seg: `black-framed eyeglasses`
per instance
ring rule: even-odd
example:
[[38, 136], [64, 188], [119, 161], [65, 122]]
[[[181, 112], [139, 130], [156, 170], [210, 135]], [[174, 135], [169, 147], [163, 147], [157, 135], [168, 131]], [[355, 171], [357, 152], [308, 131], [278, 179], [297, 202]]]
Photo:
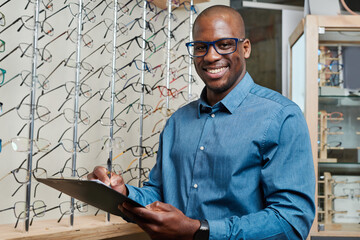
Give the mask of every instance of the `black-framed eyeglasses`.
[[117, 158], [129, 151], [130, 151], [133, 156], [136, 157], [150, 156], [154, 156], [154, 152], [152, 147], [150, 146], [142, 146], [136, 145], [128, 148], [120, 153], [112, 159], [113, 161]]
[[174, 27], [171, 31], [172, 34], [176, 31], [183, 25], [184, 25], [185, 22], [189, 21], [190, 17], [188, 17], [186, 18], [180, 22], [177, 26]]
[[[47, 43], [46, 43], [42, 49], [44, 52], [48, 46], [52, 43], [59, 39], [62, 36], [66, 36], [66, 40], [70, 39], [72, 43], [77, 43], [77, 35], [76, 28], [72, 28], [74, 29], [69, 29], [60, 34], [56, 37]], [[82, 40], [84, 45], [82, 46], [90, 48], [93, 46], [93, 39], [87, 34], [81, 34], [81, 40]], [[43, 52], [39, 55], [42, 57], [47, 55]], [[44, 60], [43, 58], [42, 60]]]
[[[153, 0], [149, 1], [146, 0], [146, 9], [148, 9], [147, 13], [151, 12], [155, 14], [156, 15], [158, 11], [158, 10], [155, 4], [152, 3], [152, 1]], [[140, 8], [143, 8], [143, 3], [142, 5], [143, 1], [141, 0], [136, 0], [136, 3], [131, 10], [129, 14], [130, 15], [132, 15], [133, 11], [136, 6]]]
[[[31, 87], [32, 81], [32, 74], [31, 72], [27, 70], [23, 70], [19, 75], [21, 76], [22, 80], [21, 84], [20, 82], [20, 86], [22, 86], [24, 84], [29, 87]], [[40, 89], [48, 90], [50, 86], [49, 83], [49, 82], [43, 74], [38, 74], [34, 77], [36, 77], [37, 82], [39, 85], [38, 89], [42, 88]], [[10, 81], [9, 79], [7, 82]]]
[[[45, 9], [51, 11], [53, 11], [53, 5], [52, 1], [54, 0], [42, 0], [41, 2], [44, 8]], [[34, 0], [28, 0], [28, 2], [25, 7], [24, 9], [27, 10], [28, 7], [30, 3], [34, 4], [37, 2]]]
[[[65, 66], [72, 68], [77, 68], [77, 66], [78, 66], [76, 61], [73, 57], [76, 53], [76, 51], [73, 51], [67, 59], [65, 59]], [[84, 59], [83, 58], [80, 62], [80, 67], [85, 70], [90, 72], [94, 70], [94, 67], [89, 63], [84, 61]]]
[[[29, 30], [33, 31], [35, 29], [34, 20], [34, 16], [23, 15], [15, 20], [0, 31], [0, 35], [2, 33], [20, 21], [22, 23], [18, 29], [17, 28], [17, 32], [20, 32], [23, 27], [24, 27]], [[41, 32], [42, 32], [47, 35], [52, 36], [54, 32], [54, 30], [52, 26], [48, 23], [46, 23], [42, 21], [40, 21], [41, 25]], [[43, 13], [45, 14], [45, 10], [41, 10], [38, 14]], [[2, 17], [0, 11], [0, 23]], [[1, 22], [0, 25], [1, 27]]]
[[[61, 215], [57, 222], [59, 223], [65, 215], [69, 215], [76, 209], [80, 212], [87, 212], [88, 210], [88, 204], [78, 201], [74, 204], [74, 209], [70, 201], [65, 201], [63, 202], [62, 202], [58, 205], [54, 207], [46, 209], [45, 207], [41, 208], [37, 208], [42, 211], [38, 211], [35, 216], [39, 217], [40, 216], [44, 216], [46, 212], [48, 212], [58, 208], [60, 211]], [[30, 222], [30, 226], [31, 225], [33, 221], [33, 217]]]
[[[175, 22], [179, 21], [178, 20], [178, 18], [173, 12], [171, 13], [170, 14], [170, 19]], [[166, 22], [167, 20], [168, 22], [168, 15], [167, 13], [164, 17], [162, 24], [164, 26]]]
[[[32, 107], [31, 104], [25, 103], [24, 102], [26, 98], [30, 96], [30, 94], [27, 94], [20, 102], [18, 105], [8, 110], [0, 115], [0, 117], [2, 117], [10, 112], [14, 111], [15, 109], [19, 117], [23, 120], [30, 120], [31, 115], [30, 115], [28, 110]], [[34, 117], [34, 120], [40, 119], [40, 120], [45, 122], [49, 121], [50, 117], [50, 111], [48, 108], [41, 105], [36, 104], [35, 106], [36, 108], [36, 112], [38, 117]]]
[[143, 24], [143, 19], [142, 17], [138, 17], [126, 24], [124, 25], [127, 26], [131, 25], [131, 28], [130, 26], [129, 30], [133, 30], [132, 29], [136, 23], [137, 22], [140, 28], [143, 29], [151, 31], [149, 32], [154, 32], [154, 25], [150, 22], [146, 20], [145, 23], [145, 27]]
[[[105, 3], [106, 6], [105, 7], [103, 11], [102, 9], [101, 16], [103, 16], [106, 10], [109, 9], [114, 10], [114, 5], [113, 1], [110, 1], [108, 4], [106, 0], [101, 0], [96, 6], [91, 9], [93, 11], [97, 8], [103, 3]], [[128, 14], [129, 10], [127, 7], [127, 6], [122, 3], [117, 2], [117, 12], [121, 11], [122, 13], [127, 14]]]
[[139, 54], [133, 58], [130, 62], [126, 64], [122, 67], [121, 68], [116, 70], [116, 72], [120, 71], [127, 67], [131, 67], [134, 62], [136, 64], [134, 64], [137, 69], [141, 71], [145, 71], [145, 73], [151, 73], [152, 71], [152, 67], [150, 63], [149, 62], [145, 62], [136, 59], [136, 58], [141, 55]]
[[208, 52], [210, 46], [213, 46], [216, 52], [220, 55], [225, 55], [233, 53], [237, 50], [237, 46], [238, 42], [244, 42], [246, 38], [222, 38], [215, 41], [208, 42], [204, 41], [195, 41], [186, 43], [186, 46], [188, 50], [189, 55], [193, 57], [201, 57], [205, 56]]
[[[124, 35], [128, 35], [129, 29], [128, 31], [128, 27], [124, 24], [120, 22], [119, 22], [115, 25], [117, 25], [117, 29], [116, 27], [118, 33]], [[105, 17], [104, 22], [106, 26], [106, 31], [104, 35], [104, 37], [105, 39], [109, 31], [113, 31], [113, 20]]]
[[[43, 27], [43, 24], [47, 23], [46, 21], [50, 18], [67, 8], [68, 8], [70, 12], [73, 17], [70, 21], [68, 25], [68, 27], [70, 27], [75, 18], [78, 16], [79, 5], [80, 4], [71, 2], [55, 12], [48, 16], [47, 17], [45, 12], [45, 17], [43, 21], [41, 26]], [[95, 22], [96, 16], [93, 11], [86, 7], [89, 3], [85, 5], [83, 5], [81, 10], [83, 11], [83, 20], [82, 27], [87, 22]]]
[[197, 81], [193, 75], [189, 75], [188, 73], [182, 73], [184, 74], [180, 74], [180, 75], [173, 78], [170, 82], [171, 83], [177, 80], [178, 79], [183, 79], [185, 82], [190, 83], [196, 83], [197, 85]]
[[144, 167], [146, 168], [138, 168], [138, 166], [135, 167], [131, 168], [130, 168], [124, 171], [124, 175], [127, 175], [127, 173], [130, 173], [130, 177], [126, 184], [135, 186], [138, 184], [139, 178], [139, 172], [140, 170], [140, 174], [143, 178], [141, 180], [141, 184], [142, 184], [149, 179], [150, 168]]
[[[168, 28], [166, 27], [168, 26], [164, 26], [158, 30], [145, 40], [149, 41], [152, 37], [154, 40], [156, 36], [161, 32], [163, 32], [164, 36], [167, 37], [169, 32]], [[176, 39], [175, 38], [171, 31], [170, 32], [170, 36], [172, 39]]]
[[[14, 213], [14, 214], [17, 219], [15, 226], [15, 228], [16, 228], [20, 219], [25, 219], [26, 217], [26, 202], [24, 201], [17, 201], [19, 202], [15, 202], [14, 206], [4, 209], [0, 210], [0, 212], [1, 212], [13, 209]], [[43, 215], [45, 211], [46, 207], [45, 203], [41, 200], [35, 200], [31, 206], [30, 204], [30, 208], [33, 212], [35, 217], [36, 216], [43, 216]]]
[[[8, 176], [12, 174], [16, 181], [16, 182], [20, 184], [20, 186], [15, 190], [11, 196], [13, 197], [20, 189], [23, 185], [28, 183], [29, 181], [29, 172], [27, 169], [23, 168], [22, 169], [23, 162], [24, 164], [26, 160], [22, 162], [22, 163], [18, 168], [14, 169], [2, 177], [0, 178], [0, 182], [1, 181]], [[45, 169], [41, 168], [37, 168], [32, 171], [32, 172], [35, 177], [37, 176], [40, 177], [46, 177], [47, 175], [47, 173]]]
[[148, 50], [152, 52], [155, 52], [156, 45], [151, 41], [148, 41], [144, 39], [140, 36], [136, 36], [119, 45], [119, 47], [120, 47], [128, 43], [126, 50], [129, 50], [131, 44], [136, 40], [135, 42], [136, 42], [139, 48], [142, 48], [143, 42], [145, 42], [145, 50]]
[[[20, 44], [8, 53], [2, 58], [0, 59], [0, 63], [1, 62], [13, 53], [18, 49], [21, 51], [21, 55], [19, 56], [22, 58], [24, 56], [31, 58], [33, 57], [32, 48], [32, 43], [20, 43]], [[40, 49], [37, 48], [36, 50], [41, 59], [42, 60], [46, 62], [51, 62], [52, 60], [52, 54], [47, 50], [42, 48]]]
[[[104, 65], [98, 69], [99, 73], [98, 77], [99, 79], [104, 75], [108, 77], [111, 77], [113, 73], [113, 70], [109, 63], [105, 65]], [[120, 70], [116, 70], [115, 75], [116, 73], [115, 77], [117, 78], [116, 81], [122, 80], [126, 80], [127, 78], [127, 73], [124, 71]], [[96, 72], [95, 70], [94, 74]]]
[[184, 46], [182, 45], [184, 41], [185, 42], [188, 38], [189, 40], [189, 35], [179, 40], [178, 41], [174, 46], [172, 46], [173, 49], [177, 49], [175, 50], [178, 51], [180, 47], [180, 46]]
[[66, 162], [65, 160], [64, 166], [57, 172], [52, 175], [53, 176], [61, 175], [59, 176], [62, 178], [70, 178], [74, 177], [80, 179], [88, 174], [89, 172], [86, 168], [82, 167], [76, 168], [78, 169], [73, 169], [69, 167], [66, 167], [67, 163], [72, 159], [70, 157]]
[[[110, 103], [112, 94], [111, 91], [110, 86], [109, 86], [105, 88], [100, 90], [100, 94], [101, 94], [100, 100], [103, 100]], [[123, 92], [122, 91], [119, 91], [115, 92], [115, 97], [117, 101], [117, 102], [126, 103], [127, 99], [127, 95]]]

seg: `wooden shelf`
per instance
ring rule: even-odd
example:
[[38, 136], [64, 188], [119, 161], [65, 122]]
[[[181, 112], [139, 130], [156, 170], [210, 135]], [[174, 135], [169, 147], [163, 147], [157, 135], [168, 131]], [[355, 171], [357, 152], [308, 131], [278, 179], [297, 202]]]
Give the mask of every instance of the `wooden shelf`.
[[26, 232], [21, 230], [21, 222], [16, 230], [13, 224], [0, 225], [0, 239], [5, 239], [18, 240], [22, 239], [29, 240], [61, 240], [84, 239], [88, 240], [103, 239], [127, 239], [148, 240], [150, 239], [146, 233], [135, 224], [125, 222], [122, 218], [111, 215], [110, 222], [105, 222], [105, 215], [98, 216], [79, 216], [75, 218], [74, 226], [70, 226], [67, 219], [63, 219], [62, 223], [57, 223], [57, 219], [51, 220], [40, 220], [36, 219], [28, 232]]
[[345, 237], [359, 237], [360, 235], [360, 224], [347, 224], [344, 223], [340, 224], [325, 224], [325, 231], [313, 232], [312, 231], [311, 236], [318, 236]]
[[[308, 126], [310, 134], [316, 179], [318, 183], [330, 186], [327, 182], [318, 177], [326, 172], [337, 175], [350, 175], [359, 176], [360, 163], [351, 163], [346, 165], [342, 162], [336, 163], [335, 154], [328, 156], [325, 148], [321, 149], [320, 156], [318, 150], [318, 140], [323, 147], [327, 142], [326, 137], [332, 133], [326, 132], [319, 133], [319, 129], [326, 129], [326, 123], [344, 121], [343, 117], [333, 115], [331, 118], [324, 114], [320, 114], [322, 118], [318, 119], [319, 114], [319, 110], [324, 110], [323, 106], [328, 106], [335, 109], [340, 105], [347, 106], [355, 106], [354, 102], [358, 100], [358, 96], [354, 97], [348, 93], [343, 89], [336, 87], [319, 87], [319, 63], [325, 63], [326, 58], [331, 56], [325, 56], [325, 52], [320, 52], [324, 56], [319, 56], [319, 47], [326, 45], [330, 42], [334, 45], [337, 44], [359, 44], [358, 39], [352, 38], [351, 34], [347, 35], [342, 33], [356, 32], [360, 32], [360, 16], [347, 15], [335, 16], [327, 16], [307, 15], [298, 25], [289, 38], [290, 50], [290, 82], [288, 94], [293, 100], [296, 100], [304, 106], [304, 113]], [[313, 225], [311, 229], [310, 236], [320, 236], [324, 239], [331, 239], [327, 237], [360, 237], [360, 224], [354, 220], [354, 224], [338, 223], [333, 223], [333, 218], [328, 214], [333, 200], [328, 198], [331, 189], [316, 183], [315, 203], [318, 208]], [[295, 80], [299, 82], [299, 79], [304, 81], [300, 83], [305, 87], [302, 91], [305, 93], [303, 97], [298, 99], [294, 95], [292, 98], [293, 88], [298, 85], [293, 84]], [[295, 74], [294, 67], [300, 68], [305, 74], [299, 78]], [[305, 57], [305, 61], [294, 61], [294, 59], [298, 59], [297, 52], [301, 48], [301, 57]], [[325, 34], [319, 32], [319, 28], [325, 28]], [[348, 149], [345, 148], [343, 152], [346, 154]], [[323, 231], [318, 231], [319, 227]]]

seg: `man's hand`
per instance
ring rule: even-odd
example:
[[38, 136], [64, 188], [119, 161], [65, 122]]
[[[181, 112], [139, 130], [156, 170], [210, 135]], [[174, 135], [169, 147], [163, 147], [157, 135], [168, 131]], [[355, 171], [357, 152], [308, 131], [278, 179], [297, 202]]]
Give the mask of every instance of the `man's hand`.
[[110, 179], [108, 176], [108, 170], [104, 167], [98, 166], [94, 168], [93, 172], [92, 172], [87, 175], [87, 179], [89, 180], [93, 180], [97, 179], [101, 181], [107, 185], [109, 185], [115, 190], [127, 196], [128, 194], [123, 178], [119, 175], [115, 174], [112, 171]]
[[122, 204], [124, 205], [119, 205], [119, 209], [127, 216], [132, 220], [138, 224], [142, 229], [150, 235], [151, 239], [187, 239], [192, 240], [195, 232], [199, 229], [200, 225], [200, 221], [192, 219], [186, 216], [179, 210], [171, 205], [157, 201], [145, 207], [147, 208], [136, 207], [126, 202]]

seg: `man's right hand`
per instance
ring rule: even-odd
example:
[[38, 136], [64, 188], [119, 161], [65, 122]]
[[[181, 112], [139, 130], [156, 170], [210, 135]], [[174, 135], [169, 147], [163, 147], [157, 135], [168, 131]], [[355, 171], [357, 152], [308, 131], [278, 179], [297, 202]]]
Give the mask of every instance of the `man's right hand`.
[[122, 176], [116, 174], [112, 172], [111, 171], [111, 176], [109, 179], [108, 174], [108, 170], [104, 167], [100, 166], [96, 166], [93, 171], [87, 175], [87, 179], [89, 180], [93, 180], [97, 179], [101, 181], [107, 185], [109, 185], [115, 190], [127, 196], [128, 195], [128, 191], [126, 187], [123, 179]]

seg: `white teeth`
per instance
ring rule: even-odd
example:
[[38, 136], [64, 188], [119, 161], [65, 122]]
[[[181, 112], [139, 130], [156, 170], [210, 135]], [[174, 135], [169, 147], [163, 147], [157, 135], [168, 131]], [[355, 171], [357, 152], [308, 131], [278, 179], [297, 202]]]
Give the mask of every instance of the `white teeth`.
[[218, 73], [224, 70], [226, 68], [224, 67], [217, 69], [207, 69], [207, 71], [213, 74]]

